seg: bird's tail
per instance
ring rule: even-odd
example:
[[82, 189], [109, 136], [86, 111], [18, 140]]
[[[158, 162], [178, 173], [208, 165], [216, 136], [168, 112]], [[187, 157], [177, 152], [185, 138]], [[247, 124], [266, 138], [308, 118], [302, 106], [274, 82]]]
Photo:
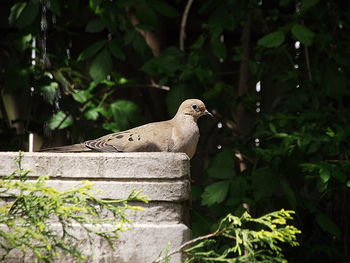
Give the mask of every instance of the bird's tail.
[[92, 151], [92, 150], [88, 148], [83, 144], [74, 144], [72, 145], [63, 146], [48, 148], [38, 150], [41, 152], [87, 152]]

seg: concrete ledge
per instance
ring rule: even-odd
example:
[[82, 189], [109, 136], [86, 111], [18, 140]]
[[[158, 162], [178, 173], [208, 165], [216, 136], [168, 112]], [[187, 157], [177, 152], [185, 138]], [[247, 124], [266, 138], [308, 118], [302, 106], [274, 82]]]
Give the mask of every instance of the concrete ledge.
[[[53, 178], [83, 178], [87, 179], [91, 178], [98, 179], [106, 178], [110, 179], [128, 179], [132, 178], [137, 180], [144, 179], [175, 179], [189, 176], [189, 159], [186, 154], [180, 153], [103, 153], [90, 152], [84, 153], [61, 153], [35, 152], [33, 153], [25, 153], [22, 163], [24, 169], [29, 169], [33, 170], [34, 174], [41, 175], [48, 174]], [[10, 173], [17, 168], [13, 160], [20, 155], [16, 152], [0, 152], [0, 169], [1, 173]]]
[[[174, 249], [190, 239], [191, 232], [184, 222], [188, 216], [188, 206], [190, 198], [190, 165], [187, 155], [179, 153], [40, 153], [25, 153], [22, 162], [22, 168], [34, 170], [30, 176], [32, 180], [41, 175], [50, 175], [50, 180], [46, 183], [62, 191], [83, 181], [88, 180], [93, 183], [95, 188], [103, 191], [99, 197], [105, 199], [121, 199], [127, 197], [134, 187], [152, 200], [147, 204], [136, 204], [145, 207], [145, 212], [137, 211], [128, 215], [134, 222], [132, 230], [127, 231], [120, 234], [120, 239], [114, 251], [102, 240], [96, 240], [97, 245], [94, 250], [94, 259], [88, 262], [124, 262], [135, 263], [152, 262], [170, 241], [170, 248]], [[17, 169], [14, 159], [20, 155], [16, 152], [0, 152], [0, 175], [9, 174]], [[16, 258], [16, 252], [9, 262], [31, 262], [31, 259], [22, 259]], [[182, 262], [182, 254], [173, 257], [172, 262]], [[84, 249], [87, 241], [81, 233], [81, 244]], [[73, 262], [63, 258], [60, 262]], [[79, 233], [79, 225], [76, 229]]]

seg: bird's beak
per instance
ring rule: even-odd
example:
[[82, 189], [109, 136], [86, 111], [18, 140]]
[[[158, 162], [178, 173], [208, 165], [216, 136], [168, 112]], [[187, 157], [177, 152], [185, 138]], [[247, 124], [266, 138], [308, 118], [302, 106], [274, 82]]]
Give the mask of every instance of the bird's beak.
[[211, 113], [207, 110], [204, 111], [205, 115], [207, 115], [211, 117], [214, 117], [212, 113]]

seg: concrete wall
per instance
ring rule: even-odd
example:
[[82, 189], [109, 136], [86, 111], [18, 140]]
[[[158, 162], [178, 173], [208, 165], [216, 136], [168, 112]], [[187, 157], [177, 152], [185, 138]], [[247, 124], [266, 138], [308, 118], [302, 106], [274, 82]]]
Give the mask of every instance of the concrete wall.
[[[60, 190], [66, 189], [82, 181], [87, 180], [94, 183], [94, 187], [103, 191], [99, 197], [109, 199], [121, 199], [127, 197], [135, 186], [137, 190], [142, 190], [142, 194], [152, 200], [147, 204], [143, 204], [146, 211], [137, 211], [129, 216], [133, 221], [133, 228], [120, 234], [120, 238], [114, 251], [110, 249], [107, 243], [97, 239], [94, 252], [95, 260], [90, 262], [118, 262], [141, 263], [152, 262], [170, 241], [170, 250], [177, 248], [183, 243], [190, 239], [191, 232], [185, 223], [188, 217], [189, 202], [190, 198], [189, 161], [185, 154], [175, 153], [24, 153], [22, 168], [33, 170], [32, 176], [49, 174], [50, 178], [48, 184]], [[9, 174], [17, 168], [14, 159], [20, 155], [16, 152], [0, 152], [0, 175]], [[182, 255], [178, 254], [172, 257], [172, 262], [182, 262]], [[81, 248], [87, 242], [81, 234]], [[14, 262], [22, 262], [19, 258], [13, 258]], [[66, 258], [61, 262], [68, 262]]]

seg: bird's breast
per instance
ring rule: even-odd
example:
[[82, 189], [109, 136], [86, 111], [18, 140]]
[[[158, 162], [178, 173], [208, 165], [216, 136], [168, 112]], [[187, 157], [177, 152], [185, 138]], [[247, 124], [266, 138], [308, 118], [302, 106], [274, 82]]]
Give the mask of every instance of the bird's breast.
[[172, 134], [172, 140], [174, 144], [173, 152], [182, 152], [186, 153], [191, 159], [193, 155], [194, 155], [198, 141], [200, 136], [198, 127], [196, 123], [190, 123], [188, 124], [184, 123], [184, 125], [179, 127], [174, 127]]

